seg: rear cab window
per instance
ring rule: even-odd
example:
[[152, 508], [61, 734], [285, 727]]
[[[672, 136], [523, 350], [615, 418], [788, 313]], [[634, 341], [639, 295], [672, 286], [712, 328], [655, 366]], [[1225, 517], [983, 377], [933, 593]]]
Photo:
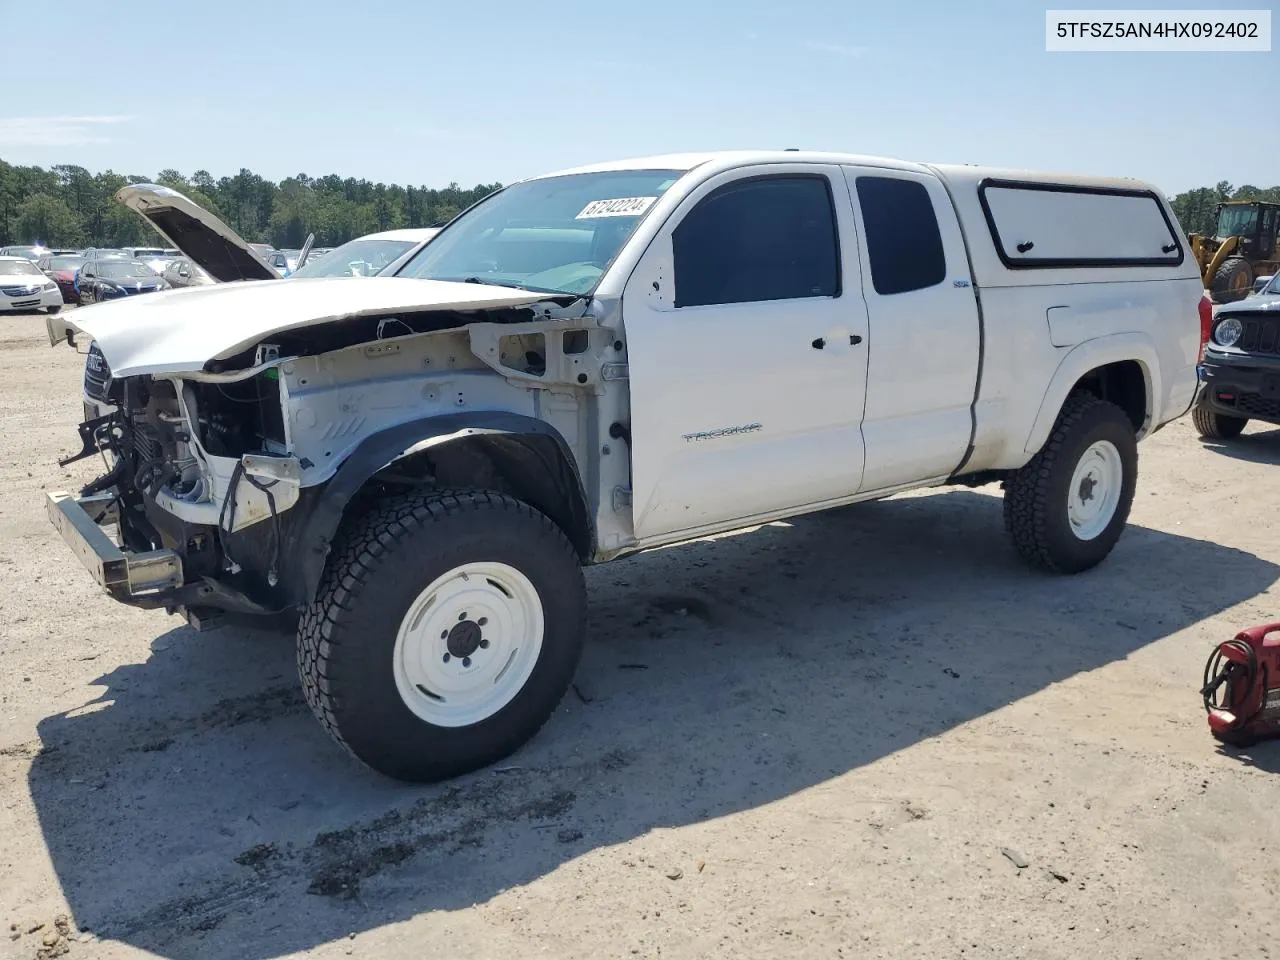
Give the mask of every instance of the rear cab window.
[[936, 213], [927, 188], [921, 182], [892, 176], [858, 175], [854, 183], [865, 229], [870, 271], [875, 292], [882, 296], [900, 294], [936, 286], [945, 280], [947, 267], [943, 242]]
[[1157, 196], [1150, 191], [988, 179], [979, 184], [979, 198], [996, 251], [1004, 265], [1011, 269], [1082, 267], [1179, 266], [1186, 256], [1176, 231]]

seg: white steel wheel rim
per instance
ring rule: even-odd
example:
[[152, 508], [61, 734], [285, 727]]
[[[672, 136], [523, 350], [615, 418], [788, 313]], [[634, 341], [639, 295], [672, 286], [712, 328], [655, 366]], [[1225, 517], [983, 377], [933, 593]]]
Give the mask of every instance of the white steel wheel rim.
[[459, 566], [439, 577], [417, 596], [402, 619], [394, 646], [394, 673], [397, 689], [405, 705], [420, 719], [440, 727], [462, 727], [481, 722], [499, 712], [524, 688], [538, 661], [544, 639], [544, 617], [541, 599], [531, 581], [516, 568], [497, 562], [477, 562]]
[[1068, 516], [1073, 534], [1080, 540], [1092, 540], [1101, 534], [1112, 521], [1119, 503], [1123, 481], [1123, 464], [1119, 451], [1113, 443], [1104, 440], [1095, 442], [1087, 448], [1076, 465], [1068, 491]]

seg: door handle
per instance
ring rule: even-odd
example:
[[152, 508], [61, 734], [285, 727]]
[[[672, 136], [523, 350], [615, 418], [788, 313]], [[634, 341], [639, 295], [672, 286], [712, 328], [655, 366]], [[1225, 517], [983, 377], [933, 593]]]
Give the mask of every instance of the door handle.
[[[826, 344], [825, 338], [820, 337], [815, 339], [811, 342], [811, 346], [815, 349], [824, 349]], [[849, 344], [854, 345], [861, 343], [863, 338], [860, 335], [852, 334], [849, 337]]]

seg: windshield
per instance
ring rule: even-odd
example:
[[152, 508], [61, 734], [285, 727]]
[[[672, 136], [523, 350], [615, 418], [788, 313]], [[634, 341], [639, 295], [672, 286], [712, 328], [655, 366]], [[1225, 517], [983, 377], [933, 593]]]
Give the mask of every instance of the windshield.
[[97, 271], [99, 276], [115, 279], [134, 278], [151, 278], [159, 276], [145, 264], [140, 262], [116, 261], [106, 261], [98, 264]]
[[134, 251], [134, 256], [140, 259], [145, 259], [158, 258], [164, 255], [163, 250], [156, 248], [139, 248]]
[[1261, 294], [1280, 294], [1280, 272], [1278, 272], [1265, 284], [1259, 292]]
[[1219, 214], [1218, 237], [1247, 236], [1254, 232], [1256, 225], [1258, 210], [1257, 206], [1224, 206]]
[[367, 240], [355, 239], [318, 257], [313, 252], [305, 264], [290, 275], [296, 278], [312, 277], [371, 276], [376, 274], [412, 247], [413, 243], [406, 240]]
[[583, 294], [593, 290], [619, 250], [652, 205], [683, 173], [678, 170], [628, 170], [558, 176], [523, 182], [504, 189], [458, 217], [397, 272], [397, 276], [444, 280], [492, 283], [543, 292]]
[[9, 276], [42, 275], [35, 262], [25, 260], [0, 260], [0, 276]]
[[8, 248], [6, 255], [17, 256], [32, 259], [36, 258], [43, 252], [42, 248], [30, 246], [18, 246]]
[[77, 256], [66, 256], [62, 257], [55, 257], [50, 260], [49, 269], [56, 270], [74, 270], [79, 268], [85, 262], [84, 258]]

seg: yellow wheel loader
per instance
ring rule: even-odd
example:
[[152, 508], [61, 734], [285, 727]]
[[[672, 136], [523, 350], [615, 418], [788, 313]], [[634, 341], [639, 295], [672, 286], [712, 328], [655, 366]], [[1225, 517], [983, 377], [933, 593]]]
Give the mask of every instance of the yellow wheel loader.
[[1205, 288], [1214, 302], [1225, 303], [1243, 299], [1252, 291], [1256, 278], [1275, 273], [1280, 266], [1280, 252], [1277, 235], [1280, 225], [1280, 203], [1251, 200], [1219, 203], [1215, 209], [1216, 227], [1213, 236], [1189, 234], [1192, 253], [1199, 265]]

